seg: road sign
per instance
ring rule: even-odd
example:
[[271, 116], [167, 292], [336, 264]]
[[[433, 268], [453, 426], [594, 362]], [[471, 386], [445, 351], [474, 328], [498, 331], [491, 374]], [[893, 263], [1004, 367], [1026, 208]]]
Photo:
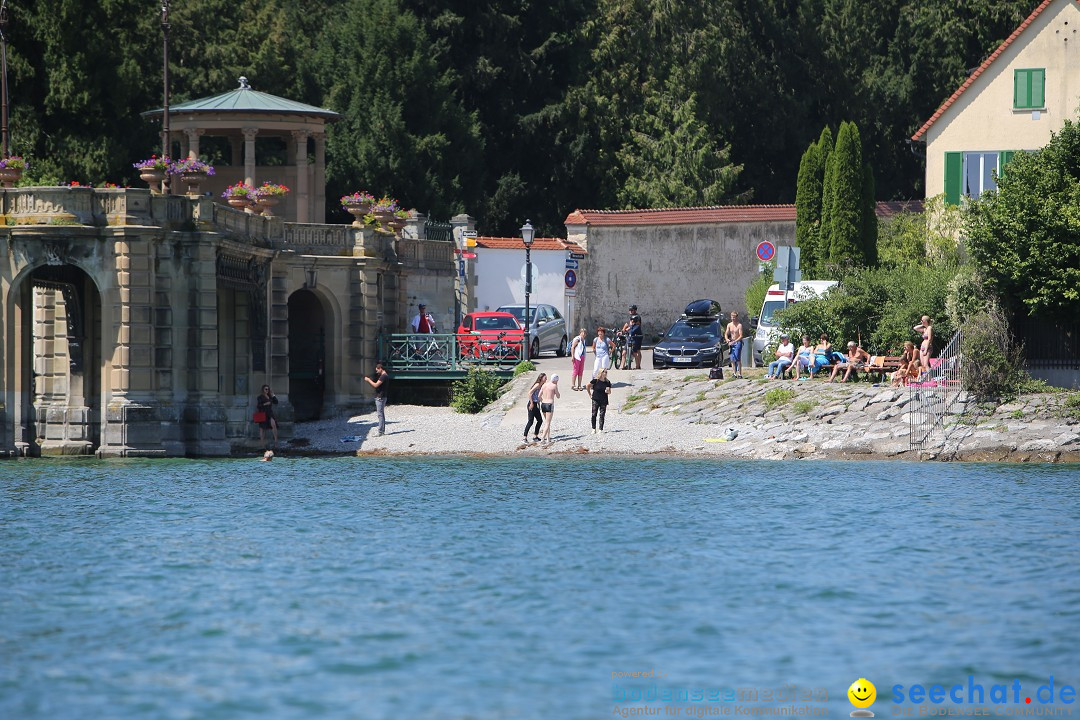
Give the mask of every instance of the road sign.
[[565, 265], [566, 269], [574, 269], [574, 270], [578, 269], [579, 265], [578, 261], [573, 259], [567, 259]]
[[802, 275], [799, 267], [801, 251], [798, 247], [781, 246], [776, 249], [776, 266], [774, 270], [773, 278], [780, 286], [780, 290], [788, 291], [792, 289], [794, 283], [801, 281]]
[[467, 259], [475, 259], [478, 255], [474, 252], [467, 252], [469, 251], [462, 253], [462, 258]]
[[471, 231], [467, 230], [462, 232], [462, 236], [466, 238], [474, 238], [478, 237], [477, 231]]
[[569, 269], [565, 271], [564, 279], [566, 288], [571, 289], [575, 287], [577, 279], [576, 277], [576, 273], [573, 269]]
[[465, 264], [464, 260], [459, 259], [459, 275], [462, 279], [466, 277], [465, 268]]
[[567, 289], [564, 294], [566, 298], [576, 297], [576, 290], [572, 289]]
[[771, 241], [761, 241], [756, 248], [756, 255], [759, 260], [763, 262], [767, 262], [773, 260], [776, 254], [776, 247]]
[[570, 252], [568, 258], [576, 260], [581, 260], [585, 259], [586, 255], [585, 253]]

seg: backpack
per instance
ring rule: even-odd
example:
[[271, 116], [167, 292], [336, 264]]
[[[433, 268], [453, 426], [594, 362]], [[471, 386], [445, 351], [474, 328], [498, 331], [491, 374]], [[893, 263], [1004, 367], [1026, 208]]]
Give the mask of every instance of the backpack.
[[721, 366], [717, 366], [710, 369], [709, 375], [709, 379], [718, 380], [724, 379], [723, 374], [723, 370]]

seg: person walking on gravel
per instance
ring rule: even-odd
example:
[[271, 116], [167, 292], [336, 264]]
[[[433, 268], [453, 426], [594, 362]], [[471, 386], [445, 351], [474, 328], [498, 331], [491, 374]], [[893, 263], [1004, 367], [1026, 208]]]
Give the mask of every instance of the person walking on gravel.
[[[606, 412], [608, 405], [612, 384], [607, 378], [607, 370], [601, 370], [597, 376], [586, 386], [592, 397], [592, 411], [591, 416], [592, 434], [603, 433]], [[597, 421], [599, 415], [599, 427]]]
[[725, 331], [725, 340], [728, 342], [730, 350], [730, 358], [734, 379], [742, 379], [742, 363], [741, 354], [742, 350], [744, 333], [742, 324], [739, 321], [737, 311], [732, 311], [730, 314], [731, 321], [727, 324]]
[[605, 370], [611, 367], [611, 358], [610, 354], [611, 348], [610, 344], [606, 337], [606, 332], [605, 328], [601, 327], [597, 331], [597, 335], [593, 342], [593, 350], [595, 357], [592, 378], [595, 379], [600, 370]]
[[523, 441], [527, 442], [530, 429], [535, 421], [534, 435], [533, 440], [540, 441], [540, 434], [543, 423], [543, 417], [540, 407], [540, 392], [546, 381], [547, 377], [546, 373], [540, 373], [530, 388], [528, 395], [528, 421], [524, 431]]
[[540, 391], [540, 406], [544, 421], [542, 440], [546, 442], [551, 442], [551, 428], [555, 404], [555, 400], [561, 397], [558, 386], [559, 375], [553, 374], [548, 382], [543, 385]]
[[584, 368], [587, 343], [586, 329], [581, 328], [579, 333], [573, 340], [570, 347], [570, 354], [572, 358], [572, 390], [583, 390], [582, 380]]

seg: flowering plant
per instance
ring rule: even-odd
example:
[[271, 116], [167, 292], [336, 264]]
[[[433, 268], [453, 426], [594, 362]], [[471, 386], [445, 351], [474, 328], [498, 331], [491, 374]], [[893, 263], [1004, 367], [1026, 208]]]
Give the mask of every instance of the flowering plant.
[[375, 201], [374, 196], [364, 191], [359, 191], [348, 195], [342, 196], [340, 200], [342, 206], [359, 205], [372, 205]]
[[153, 154], [150, 158], [132, 164], [134, 168], [145, 171], [154, 171], [169, 172], [170, 168], [172, 164], [172, 160], [167, 156], [159, 157]]
[[289, 193], [290, 189], [286, 186], [279, 184], [266, 182], [254, 191], [255, 198], [270, 197], [283, 197]]
[[385, 196], [376, 201], [372, 208], [372, 213], [396, 213], [401, 209], [396, 199]]
[[406, 210], [402, 209], [395, 212], [394, 213], [395, 218], [402, 220], [408, 220], [408, 213]]
[[191, 158], [190, 157], [179, 161], [175, 161], [170, 164], [169, 173], [180, 175], [185, 174], [204, 173], [210, 176], [216, 175], [213, 166], [197, 158]]
[[229, 199], [254, 199], [257, 191], [251, 186], [241, 182], [228, 187], [222, 194], [222, 197]]
[[20, 156], [13, 156], [1, 159], [0, 160], [0, 169], [21, 170], [25, 170], [28, 166], [27, 160]]

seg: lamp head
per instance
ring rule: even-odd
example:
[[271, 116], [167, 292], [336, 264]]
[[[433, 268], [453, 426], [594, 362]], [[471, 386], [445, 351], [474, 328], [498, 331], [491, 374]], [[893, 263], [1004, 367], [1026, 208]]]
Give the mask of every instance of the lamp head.
[[535, 230], [527, 218], [526, 223], [520, 229], [523, 242], [526, 246], [526, 247], [531, 246], [535, 236]]

